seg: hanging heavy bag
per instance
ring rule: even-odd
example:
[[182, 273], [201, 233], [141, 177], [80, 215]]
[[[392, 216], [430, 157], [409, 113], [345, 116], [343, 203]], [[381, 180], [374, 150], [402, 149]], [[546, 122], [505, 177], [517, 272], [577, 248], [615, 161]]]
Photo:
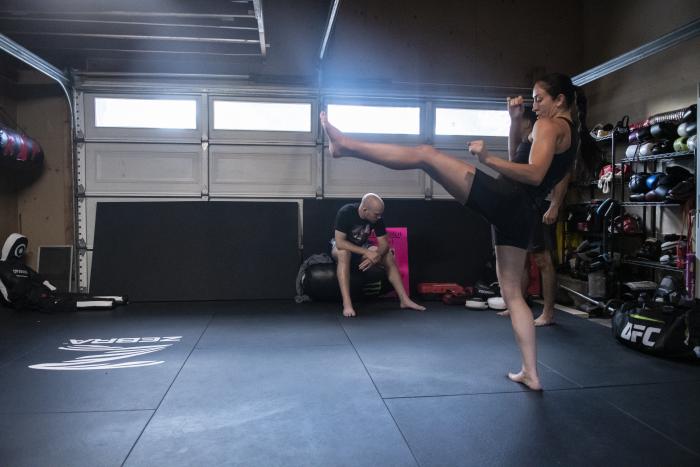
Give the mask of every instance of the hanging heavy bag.
[[0, 126], [0, 167], [7, 168], [19, 171], [39, 171], [42, 167], [44, 159], [44, 154], [40, 144], [35, 140], [26, 135], [22, 135], [11, 129]]
[[667, 357], [700, 359], [700, 313], [696, 304], [690, 308], [656, 303], [648, 304], [633, 302], [626, 302], [615, 311], [612, 318], [612, 333], [617, 340], [628, 347], [650, 354]]

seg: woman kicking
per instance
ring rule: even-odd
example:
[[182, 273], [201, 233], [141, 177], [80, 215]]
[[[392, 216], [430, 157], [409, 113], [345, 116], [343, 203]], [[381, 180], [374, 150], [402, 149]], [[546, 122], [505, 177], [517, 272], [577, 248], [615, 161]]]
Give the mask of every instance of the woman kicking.
[[[421, 169], [441, 185], [460, 203], [476, 211], [494, 226], [498, 277], [502, 295], [509, 309], [516, 341], [522, 356], [522, 367], [518, 373], [508, 373], [509, 378], [534, 390], [542, 390], [537, 368], [535, 330], [532, 313], [522, 295], [521, 279], [530, 233], [534, 227], [535, 214], [548, 193], [569, 172], [578, 151], [580, 138], [589, 136], [585, 127], [585, 115], [580, 119], [579, 110], [586, 108], [585, 96], [565, 74], [550, 74], [536, 81], [532, 91], [533, 109], [538, 118], [532, 133], [532, 146], [528, 164], [514, 163], [489, 153], [483, 140], [468, 143], [468, 149], [479, 161], [500, 173], [501, 177], [493, 178], [469, 163], [443, 153], [430, 146], [409, 147], [397, 145], [365, 142], [348, 137], [328, 122], [325, 112], [320, 115], [322, 125], [329, 139], [329, 150], [333, 157], [350, 156], [376, 163], [395, 170]], [[507, 99], [511, 118], [522, 118], [523, 97]]]

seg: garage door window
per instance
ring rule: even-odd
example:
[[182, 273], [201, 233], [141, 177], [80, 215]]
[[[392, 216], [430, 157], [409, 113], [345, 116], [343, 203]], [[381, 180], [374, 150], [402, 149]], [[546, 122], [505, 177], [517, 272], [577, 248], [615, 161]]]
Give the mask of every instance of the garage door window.
[[138, 99], [118, 98], [104, 98], [96, 97], [95, 102], [95, 127], [130, 128], [197, 129], [197, 104], [195, 100]]
[[435, 123], [435, 135], [452, 136], [508, 136], [510, 125], [510, 119], [507, 111], [478, 109], [454, 108], [441, 108], [436, 108]]

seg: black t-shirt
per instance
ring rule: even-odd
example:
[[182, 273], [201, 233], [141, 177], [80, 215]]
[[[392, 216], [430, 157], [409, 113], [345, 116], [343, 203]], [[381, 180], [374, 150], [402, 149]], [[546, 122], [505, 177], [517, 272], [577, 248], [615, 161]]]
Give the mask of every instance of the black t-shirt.
[[376, 236], [379, 237], [386, 235], [386, 230], [384, 222], [381, 218], [373, 224], [366, 220], [360, 218], [358, 211], [359, 207], [359, 203], [351, 203], [343, 206], [337, 213], [334, 226], [335, 230], [345, 233], [348, 241], [358, 246], [365, 246], [370, 233], [373, 229]]

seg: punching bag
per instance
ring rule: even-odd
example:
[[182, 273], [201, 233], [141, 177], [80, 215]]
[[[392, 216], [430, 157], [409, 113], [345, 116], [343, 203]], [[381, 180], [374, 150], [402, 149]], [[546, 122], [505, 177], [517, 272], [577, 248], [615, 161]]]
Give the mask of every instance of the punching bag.
[[39, 143], [33, 139], [8, 128], [0, 126], [0, 163], [4, 167], [20, 170], [23, 169], [35, 170], [40, 169], [43, 164], [44, 158], [44, 154]]

